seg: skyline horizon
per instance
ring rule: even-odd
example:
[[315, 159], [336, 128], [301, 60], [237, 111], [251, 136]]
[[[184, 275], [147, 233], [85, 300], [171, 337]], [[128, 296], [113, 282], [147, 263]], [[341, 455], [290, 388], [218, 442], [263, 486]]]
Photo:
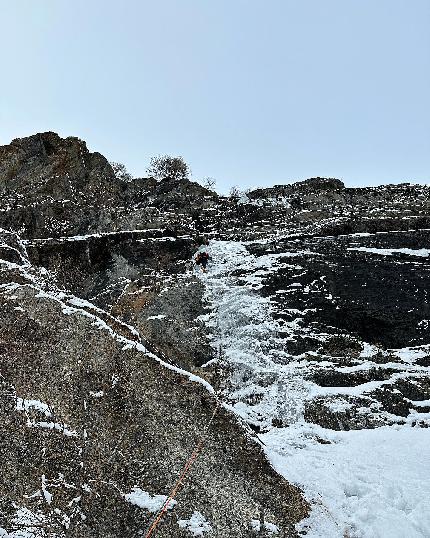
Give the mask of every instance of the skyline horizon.
[[[228, 195], [229, 191], [234, 188], [238, 188], [242, 192], [272, 188], [285, 185], [290, 185], [312, 179], [337, 179], [344, 183], [345, 188], [374, 188], [387, 186], [406, 185], [406, 184], [415, 185], [430, 186], [430, 180], [424, 181], [409, 179], [387, 182], [379, 182], [367, 184], [354, 185], [349, 183], [348, 179], [340, 176], [316, 175], [310, 175], [292, 178], [288, 178], [269, 184], [263, 180], [259, 183], [255, 183], [247, 185], [240, 185], [234, 181], [223, 190], [219, 189], [217, 178], [211, 176], [195, 177], [192, 172], [192, 166], [187, 160], [185, 156], [181, 156], [190, 166], [190, 175], [188, 179], [197, 183], [202, 184], [208, 179], [215, 180], [215, 186], [211, 189], [223, 196]], [[0, 140], [0, 146], [8, 145], [15, 140], [29, 137], [48, 132], [54, 133], [64, 139], [69, 138], [76, 138], [84, 142], [91, 153], [99, 153], [105, 157], [109, 163], [119, 163], [124, 165], [131, 174], [133, 179], [143, 179], [151, 177], [146, 174], [146, 170], [139, 174], [134, 174], [124, 160], [118, 159], [112, 159], [107, 155], [95, 147], [92, 147], [88, 141], [78, 135], [72, 134], [67, 135], [57, 131], [48, 130], [21, 136], [16, 136], [12, 138], [7, 142]], [[147, 166], [150, 165], [148, 160]], [[152, 157], [158, 156], [154, 154]]]

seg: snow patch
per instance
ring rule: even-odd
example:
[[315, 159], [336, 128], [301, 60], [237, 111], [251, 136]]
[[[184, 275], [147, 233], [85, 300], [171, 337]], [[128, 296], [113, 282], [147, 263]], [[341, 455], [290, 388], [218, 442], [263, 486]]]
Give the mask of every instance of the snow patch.
[[95, 398], [100, 398], [104, 396], [104, 392], [105, 391], [101, 390], [96, 392], [94, 391], [89, 391], [89, 395]]
[[[263, 528], [270, 534], [275, 534], [275, 535], [279, 534], [279, 529], [275, 524], [271, 523], [264, 522], [263, 524]], [[259, 533], [262, 529], [261, 528], [261, 524], [260, 520], [252, 519], [250, 524], [252, 529], [255, 533]]]
[[[162, 509], [168, 499], [168, 497], [164, 495], [152, 495], [149, 493], [134, 485], [131, 492], [127, 494], [123, 494], [124, 499], [128, 502], [148, 511], [152, 513], [155, 513]], [[171, 499], [167, 508], [170, 511], [177, 503], [177, 501]]]
[[34, 409], [42, 413], [46, 416], [51, 416], [51, 412], [49, 406], [45, 403], [38, 400], [28, 400], [17, 397], [16, 400], [16, 410], [21, 411], [29, 411], [30, 409]]
[[178, 520], [178, 526], [187, 530], [194, 536], [203, 536], [207, 532], [211, 532], [212, 528], [211, 526], [202, 514], [198, 511], [194, 511], [194, 512], [189, 520]]

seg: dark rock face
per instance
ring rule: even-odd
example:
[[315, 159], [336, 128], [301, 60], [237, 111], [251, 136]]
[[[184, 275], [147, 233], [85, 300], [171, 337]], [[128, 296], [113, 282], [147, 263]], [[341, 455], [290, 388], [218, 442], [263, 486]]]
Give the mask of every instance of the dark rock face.
[[[325, 428], [337, 431], [343, 430], [346, 431], [350, 430], [371, 429], [381, 426], [385, 424], [384, 419], [378, 415], [379, 407], [375, 405], [372, 399], [368, 398], [347, 398], [343, 401], [350, 407], [346, 409], [331, 407], [332, 400], [324, 398], [315, 398], [306, 405], [305, 418], [308, 422], [317, 424]], [[364, 413], [356, 413], [359, 408], [368, 408], [370, 412]]]
[[[81, 233], [85, 228], [86, 221], [94, 219], [98, 213], [97, 207], [117, 201], [121, 191], [121, 183], [117, 181], [107, 160], [101, 154], [89, 152], [84, 142], [72, 137], [63, 140], [56, 133], [43, 133], [26, 138], [14, 140], [9, 146], [0, 147], [0, 191], [2, 210], [0, 223], [1, 227], [18, 229], [26, 236], [40, 237], [54, 234], [57, 229], [69, 233]], [[86, 203], [89, 207], [87, 213], [82, 209]]]
[[[66, 197], [75, 201], [86, 195], [98, 201], [116, 200], [120, 190], [119, 183], [115, 178], [113, 171], [107, 160], [100, 153], [90, 153], [83, 141], [73, 137], [62, 139], [55, 133], [48, 132], [21, 139], [14, 140], [9, 146], [1, 146], [0, 151], [0, 159], [1, 191], [3, 195], [15, 196], [19, 195], [27, 201], [28, 197], [50, 198], [61, 202]], [[103, 189], [99, 188], [103, 181]]]
[[124, 288], [124, 280], [131, 281], [163, 271], [174, 274], [182, 271], [182, 264], [189, 260], [196, 248], [195, 243], [191, 238], [178, 238], [166, 237], [163, 232], [134, 231], [92, 235], [70, 240], [48, 240], [27, 242], [27, 251], [33, 264], [44, 267], [57, 275], [59, 285], [87, 299], [92, 299], [100, 307], [112, 307], [105, 291], [111, 289], [110, 299], [115, 298], [113, 288], [119, 287], [122, 292]]
[[[278, 335], [285, 338], [285, 351], [293, 356], [304, 355], [309, 362], [308, 378], [318, 387], [330, 387], [335, 392], [343, 388], [357, 388], [363, 396], [352, 398], [345, 396], [341, 397], [342, 406], [332, 405], [330, 397], [316, 397], [305, 404], [305, 419], [330, 429], [356, 429], [371, 428], [394, 423], [403, 423], [418, 412], [416, 424], [427, 424], [419, 421], [419, 413], [426, 413], [426, 407], [412, 403], [427, 399], [425, 392], [409, 389], [410, 384], [427, 383], [430, 375], [421, 368], [428, 366], [427, 352], [430, 341], [427, 321], [430, 317], [428, 294], [430, 283], [430, 265], [428, 251], [430, 236], [428, 230], [401, 230], [395, 231], [383, 231], [370, 234], [306, 237], [282, 240], [264, 248], [260, 245], [252, 245], [249, 250], [260, 257], [269, 252], [290, 254], [280, 259], [281, 267], [266, 277], [260, 293], [270, 298], [274, 319], [283, 324], [299, 320], [293, 336], [290, 331]], [[401, 355], [392, 352], [393, 348], [406, 348], [420, 346], [417, 359], [400, 359]], [[361, 354], [363, 341], [374, 346], [371, 356]], [[400, 375], [411, 376], [403, 380]], [[374, 382], [380, 388], [374, 389]]]

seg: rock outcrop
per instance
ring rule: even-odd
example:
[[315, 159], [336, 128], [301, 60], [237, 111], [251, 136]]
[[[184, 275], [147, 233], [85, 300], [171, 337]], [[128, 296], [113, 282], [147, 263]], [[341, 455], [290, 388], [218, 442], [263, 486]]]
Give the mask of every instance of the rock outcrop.
[[[122, 336], [112, 319], [104, 320], [72, 297], [62, 297], [42, 291], [32, 282], [17, 284], [14, 278], [1, 290], [2, 314], [0, 323], [2, 368], [1, 447], [2, 468], [1, 495], [2, 500], [1, 527], [10, 530], [41, 525], [49, 536], [92, 537], [141, 536], [154, 516], [134, 503], [132, 492], [140, 491], [152, 496], [169, 493], [215, 410], [216, 401], [203, 383], [154, 360], [137, 340]], [[168, 537], [188, 535], [178, 525], [178, 520], [189, 519], [196, 510], [203, 514], [219, 536], [249, 536], [248, 523], [263, 510], [282, 529], [285, 536], [294, 535], [293, 525], [305, 512], [306, 506], [297, 490], [281, 479], [266, 462], [260, 448], [229, 412], [220, 406], [209, 432], [205, 449], [193, 469], [193, 479], [176, 507], [166, 517], [157, 535]], [[37, 520], [26, 524], [22, 517], [23, 507]]]

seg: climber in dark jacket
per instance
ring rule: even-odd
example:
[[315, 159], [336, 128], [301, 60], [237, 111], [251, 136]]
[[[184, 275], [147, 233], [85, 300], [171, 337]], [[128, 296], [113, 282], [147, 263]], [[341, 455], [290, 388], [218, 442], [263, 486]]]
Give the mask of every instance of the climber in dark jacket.
[[201, 266], [203, 272], [206, 272], [206, 269], [209, 258], [209, 254], [206, 252], [200, 252], [196, 255], [195, 260], [195, 262], [196, 264]]

